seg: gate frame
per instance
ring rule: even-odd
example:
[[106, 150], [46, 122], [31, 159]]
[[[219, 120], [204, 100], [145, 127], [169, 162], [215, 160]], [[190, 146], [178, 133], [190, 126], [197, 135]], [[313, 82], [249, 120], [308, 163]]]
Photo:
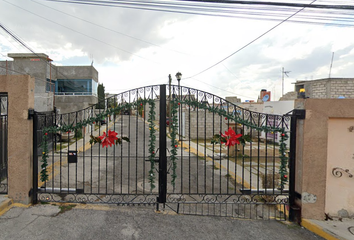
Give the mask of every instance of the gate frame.
[[[161, 203], [164, 207], [168, 196], [167, 187], [167, 155], [166, 148], [167, 146], [166, 141], [167, 137], [166, 130], [166, 118], [167, 116], [166, 111], [167, 103], [166, 90], [167, 84], [163, 84], [161, 85], [154, 85], [159, 87], [160, 92], [159, 99], [160, 103], [159, 132], [159, 179], [158, 196], [156, 200], [157, 209]], [[274, 115], [277, 116], [287, 116], [291, 118], [290, 133], [290, 145], [289, 162], [288, 162], [290, 178], [289, 179], [289, 201], [287, 205], [289, 205], [289, 220], [294, 222], [296, 206], [294, 208], [295, 200], [295, 176], [296, 130], [297, 119], [301, 119], [303, 115], [302, 111], [294, 110], [288, 114], [282, 115]], [[38, 113], [36, 111], [34, 115], [33, 134], [33, 154], [34, 158], [33, 169], [33, 204], [38, 202], [38, 150], [38, 143], [37, 134], [38, 126]], [[229, 105], [229, 102], [225, 100], [225, 104]]]
[[[8, 104], [8, 93], [4, 93], [0, 92], [0, 132], [3, 134], [0, 134], [0, 138], [2, 138], [1, 144], [0, 148], [3, 150], [0, 159], [4, 164], [1, 169], [0, 167], [0, 172], [1, 182], [2, 180], [4, 178], [6, 178], [6, 183], [2, 184], [3, 183], [0, 183], [0, 193], [3, 194], [7, 194], [8, 192]], [[6, 106], [4, 106], [5, 113], [3, 115], [1, 110], [2, 108], [1, 103], [2, 105], [2, 98], [6, 98]]]

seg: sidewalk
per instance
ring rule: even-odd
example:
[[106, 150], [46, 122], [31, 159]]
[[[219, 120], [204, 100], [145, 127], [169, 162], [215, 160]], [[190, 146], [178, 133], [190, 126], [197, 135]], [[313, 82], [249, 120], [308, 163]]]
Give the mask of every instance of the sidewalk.
[[[297, 240], [321, 239], [336, 240], [353, 240], [354, 236], [350, 231], [354, 232], [354, 219], [349, 219], [326, 221], [311, 220], [303, 219], [302, 228], [295, 223], [283, 223], [275, 221], [249, 220], [241, 220], [224, 217], [213, 217], [178, 215], [169, 212], [159, 213], [154, 213], [154, 207], [102, 205], [76, 204], [64, 204], [60, 206], [50, 204], [29, 206], [15, 204], [4, 195], [0, 195], [0, 239], [61, 239], [65, 236], [69, 236], [73, 239], [97, 239], [101, 237], [105, 239], [224, 239], [282, 239]], [[63, 214], [59, 212], [69, 210]]]
[[50, 239], [54, 240], [59, 239], [116, 239], [149, 239], [153, 240], [180, 239], [202, 239], [206, 240], [219, 239], [234, 239], [247, 240], [262, 239], [266, 240], [270, 239], [279, 240], [317, 240], [321, 238], [307, 230], [294, 224], [285, 224], [275, 221], [261, 221], [241, 220], [229, 218], [217, 217], [208, 217], [179, 215], [168, 212], [154, 212], [154, 206], [146, 207], [142, 206], [88, 205], [75, 205], [71, 204], [57, 205], [47, 204], [43, 205], [40, 204], [26, 208], [14, 207], [5, 214], [0, 217], [0, 239], [11, 239], [32, 240]]

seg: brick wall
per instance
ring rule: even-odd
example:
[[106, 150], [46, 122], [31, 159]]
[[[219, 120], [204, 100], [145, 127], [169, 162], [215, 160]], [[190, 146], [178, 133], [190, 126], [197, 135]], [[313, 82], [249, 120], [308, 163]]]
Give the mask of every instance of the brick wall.
[[329, 98], [338, 98], [339, 96], [343, 96], [346, 98], [354, 98], [354, 79], [352, 80], [333, 80], [331, 81], [330, 94]]
[[312, 85], [312, 98], [327, 98], [327, 89], [326, 84], [327, 86], [327, 81], [321, 81], [319, 82], [314, 82]]
[[206, 112], [203, 110], [198, 111], [185, 111], [185, 135], [186, 139], [211, 139], [213, 135], [227, 130], [227, 122], [224, 118], [212, 113]]

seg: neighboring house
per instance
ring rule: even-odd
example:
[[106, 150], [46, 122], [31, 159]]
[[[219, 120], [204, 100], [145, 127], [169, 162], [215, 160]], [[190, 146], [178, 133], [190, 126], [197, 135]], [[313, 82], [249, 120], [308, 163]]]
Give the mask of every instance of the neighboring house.
[[306, 98], [318, 98], [322, 99], [335, 98], [342, 98], [340, 97], [349, 98], [354, 98], [354, 78], [327, 78], [321, 79], [306, 81], [300, 80], [301, 81], [296, 81], [295, 86], [295, 90], [299, 99], [301, 96], [300, 91], [304, 90], [305, 94], [304, 94]]
[[7, 55], [13, 59], [13, 61], [0, 61], [0, 75], [17, 75], [28, 74], [35, 78], [35, 110], [40, 112], [47, 111], [53, 111], [55, 107], [61, 113], [66, 113], [76, 111], [93, 105], [97, 103], [98, 71], [92, 66], [56, 66], [51, 63], [52, 61], [46, 54], [40, 53], [11, 53]]

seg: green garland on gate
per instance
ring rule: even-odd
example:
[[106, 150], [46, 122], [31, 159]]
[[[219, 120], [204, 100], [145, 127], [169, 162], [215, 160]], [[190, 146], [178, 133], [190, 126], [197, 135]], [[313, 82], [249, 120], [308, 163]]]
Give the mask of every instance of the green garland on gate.
[[[196, 101], [190, 100], [178, 100], [176, 99], [171, 101], [171, 116], [172, 118], [170, 122], [171, 126], [171, 145], [172, 149], [170, 158], [172, 166], [171, 184], [175, 187], [175, 181], [177, 177], [176, 169], [177, 171], [177, 152], [178, 142], [176, 138], [177, 132], [177, 118], [178, 108], [180, 104], [185, 104], [199, 109], [203, 109], [213, 113], [217, 114], [237, 123], [245, 126], [248, 128], [252, 128], [258, 131], [280, 133], [280, 142], [279, 151], [281, 162], [279, 173], [281, 177], [281, 188], [284, 189], [285, 182], [288, 182], [288, 174], [287, 165], [288, 161], [286, 141], [288, 140], [288, 135], [284, 128], [281, 128], [269, 126], [259, 126], [253, 123], [243, 119], [240, 116], [229, 113], [226, 110]], [[89, 125], [91, 125], [104, 119], [110, 115], [120, 113], [121, 110], [140, 107], [148, 103], [150, 106], [148, 119], [149, 127], [149, 159], [150, 163], [149, 180], [151, 190], [155, 188], [155, 160], [156, 154], [155, 149], [156, 137], [155, 135], [156, 131], [154, 122], [155, 118], [155, 101], [152, 99], [140, 99], [135, 102], [122, 104], [122, 105], [107, 109], [93, 117], [84, 120], [79, 122], [74, 126], [73, 124], [47, 127], [43, 128], [42, 155], [42, 162], [40, 176], [40, 180], [43, 182], [47, 181], [49, 177], [47, 172], [48, 162], [47, 164], [48, 152], [48, 133], [55, 133], [59, 131], [64, 132], [75, 132]]]
[[171, 129], [171, 134], [170, 132], [171, 140], [171, 152], [170, 158], [172, 166], [171, 185], [172, 183], [173, 188], [175, 188], [175, 181], [177, 177], [176, 168], [177, 170], [177, 161], [176, 163], [177, 157], [177, 151], [178, 143], [176, 138], [177, 132], [177, 126], [178, 128], [177, 121], [178, 120], [177, 117], [178, 107], [180, 104], [177, 100], [173, 100], [170, 104], [171, 104], [171, 115], [172, 119], [170, 119]]
[[152, 100], [148, 102], [150, 106], [148, 119], [149, 125], [149, 139], [150, 137], [149, 146], [149, 159], [150, 163], [149, 178], [148, 176], [151, 192], [156, 186], [154, 185], [155, 181], [155, 160], [156, 154], [155, 150], [156, 134], [155, 136], [156, 131], [154, 122], [155, 118], [155, 101]]
[[[288, 161], [286, 141], [290, 138], [284, 128], [269, 126], [259, 126], [251, 122], [244, 119], [240, 116], [228, 112], [224, 109], [213, 106], [209, 106], [209, 104], [207, 104], [193, 100], [184, 99], [182, 100], [172, 100], [172, 123], [177, 122], [177, 113], [178, 105], [183, 104], [187, 105], [194, 108], [203, 109], [223, 117], [228, 120], [233, 121], [238, 124], [242, 124], [248, 128], [250, 128], [267, 133], [269, 132], [274, 133], [280, 133], [280, 138], [279, 153], [281, 161], [280, 162], [279, 175], [280, 173], [280, 185], [281, 189], [284, 189], [285, 183], [288, 182], [288, 171], [287, 167]], [[176, 178], [175, 171], [177, 166], [175, 161], [176, 159], [177, 151], [175, 148], [177, 125], [172, 124], [172, 132], [171, 134], [172, 142], [171, 147], [172, 145], [171, 157], [173, 173], [172, 178], [172, 182], [173, 186]]]
[[116, 107], [107, 109], [98, 114], [97, 113], [95, 117], [91, 117], [81, 121], [77, 122], [76, 125], [72, 124], [64, 124], [60, 126], [56, 126], [44, 127], [42, 130], [42, 151], [40, 179], [42, 182], [46, 182], [50, 178], [47, 172], [48, 162], [48, 133], [67, 132], [75, 132], [82, 129], [82, 128], [100, 121], [106, 118], [111, 115], [120, 113], [123, 109], [133, 109], [143, 105], [150, 104], [149, 116], [148, 120], [150, 133], [149, 135], [150, 139], [149, 144], [149, 158], [151, 165], [149, 173], [149, 180], [151, 187], [151, 191], [155, 186], [155, 172], [154, 174], [155, 166], [154, 167], [155, 161], [154, 159], [156, 154], [154, 150], [155, 148], [156, 137], [155, 134], [156, 131], [154, 122], [155, 116], [155, 101], [152, 99], [139, 99], [138, 101], [130, 103], [125, 103]]

